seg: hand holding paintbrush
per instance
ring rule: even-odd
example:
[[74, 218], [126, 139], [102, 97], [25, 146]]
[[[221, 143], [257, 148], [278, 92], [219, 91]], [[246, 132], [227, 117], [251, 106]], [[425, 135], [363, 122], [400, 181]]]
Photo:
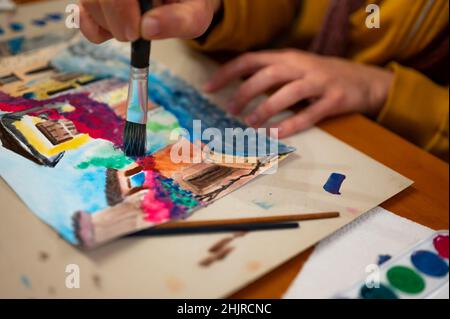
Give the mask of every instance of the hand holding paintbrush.
[[[132, 157], [140, 157], [145, 155], [146, 147], [146, 129], [148, 105], [148, 78], [149, 58], [151, 46], [150, 39], [179, 38], [195, 38], [203, 35], [212, 22], [214, 14], [221, 6], [221, 0], [183, 0], [175, 2], [171, 1], [135, 0], [120, 1], [96, 0], [80, 0], [81, 10], [81, 30], [88, 39], [95, 43], [101, 43], [114, 37], [120, 41], [132, 41], [131, 69], [127, 108], [127, 116], [123, 142], [126, 155]], [[153, 3], [158, 7], [153, 9]]]
[[[132, 42], [131, 59], [131, 67], [127, 106], [127, 119], [124, 132], [124, 148], [126, 156], [135, 157], [141, 157], [145, 155], [146, 149], [146, 128], [148, 108], [148, 88], [149, 60], [151, 48], [151, 42], [142, 38]], [[144, 0], [140, 0], [139, 3], [142, 14], [150, 10], [152, 6], [152, 1]]]
[[81, 18], [81, 31], [91, 42], [100, 43], [113, 38], [123, 42], [128, 41], [134, 41], [141, 37], [147, 40], [174, 38], [193, 39], [202, 36], [208, 28], [213, 20], [214, 15], [221, 7], [222, 0], [181, 0], [177, 1], [167, 0], [154, 0], [153, 4], [155, 8], [146, 13], [139, 10], [139, 4], [137, 0], [80, 0]]

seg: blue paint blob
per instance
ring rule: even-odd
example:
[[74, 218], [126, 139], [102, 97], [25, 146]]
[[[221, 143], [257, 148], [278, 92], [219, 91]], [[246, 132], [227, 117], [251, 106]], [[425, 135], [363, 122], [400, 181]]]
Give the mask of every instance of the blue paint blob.
[[130, 177], [130, 182], [131, 188], [141, 187], [144, 184], [145, 180], [145, 173], [143, 172], [141, 172], [137, 174]]
[[0, 27], [0, 35], [3, 35], [5, 33], [4, 29]]
[[16, 22], [11, 22], [9, 26], [12, 31], [16, 32], [20, 32], [24, 30], [24, 25], [20, 23]]
[[8, 48], [11, 54], [14, 55], [19, 54], [22, 50], [22, 49], [25, 39], [24, 37], [19, 37], [11, 39], [7, 42]]
[[378, 258], [377, 264], [380, 266], [381, 265], [388, 261], [393, 257], [389, 255], [379, 255]]
[[60, 13], [50, 13], [46, 15], [46, 17], [48, 20], [55, 21], [60, 21], [63, 17], [64, 16]]
[[440, 257], [436, 254], [429, 251], [425, 251], [416, 251], [411, 257], [411, 261], [414, 266], [421, 272], [427, 275], [434, 277], [443, 277], [447, 275], [449, 271], [449, 267], [445, 261]]
[[46, 20], [40, 19], [36, 19], [32, 21], [32, 24], [36, 26], [41, 27], [45, 26], [47, 24]]
[[342, 184], [346, 178], [346, 176], [338, 173], [332, 173], [323, 187], [326, 192], [336, 195], [341, 195], [340, 190]]
[[27, 288], [30, 289], [32, 288], [31, 282], [27, 276], [23, 275], [20, 278], [21, 283]]
[[23, 98], [30, 99], [34, 98], [34, 93], [32, 92], [26, 92], [28, 93], [24, 93], [22, 96]]

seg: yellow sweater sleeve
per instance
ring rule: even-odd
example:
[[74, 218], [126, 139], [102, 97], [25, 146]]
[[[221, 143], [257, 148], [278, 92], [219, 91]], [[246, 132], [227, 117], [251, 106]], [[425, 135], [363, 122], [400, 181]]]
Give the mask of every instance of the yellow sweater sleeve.
[[298, 1], [294, 0], [223, 0], [223, 5], [224, 15], [222, 20], [212, 31], [204, 42], [200, 43], [195, 41], [191, 41], [192, 46], [203, 51], [216, 51], [221, 50], [244, 51], [263, 45], [267, 45], [274, 37], [290, 26], [293, 22], [296, 15], [298, 5]]
[[419, 146], [448, 161], [449, 139], [448, 131], [449, 125], [449, 92], [448, 87], [439, 86], [423, 75], [415, 70], [404, 67], [396, 63], [391, 63], [390, 67], [393, 71], [395, 75], [393, 85], [390, 91], [388, 99], [378, 118], [380, 123], [398, 134], [410, 140]]

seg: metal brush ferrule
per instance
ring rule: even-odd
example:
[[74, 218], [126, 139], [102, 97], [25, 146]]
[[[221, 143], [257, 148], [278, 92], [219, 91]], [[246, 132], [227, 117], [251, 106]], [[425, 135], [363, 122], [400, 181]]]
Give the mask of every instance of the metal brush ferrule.
[[127, 121], [139, 124], [147, 124], [148, 102], [148, 80], [149, 68], [143, 68], [143, 69], [131, 67], [131, 71], [130, 76], [128, 97], [127, 106]]

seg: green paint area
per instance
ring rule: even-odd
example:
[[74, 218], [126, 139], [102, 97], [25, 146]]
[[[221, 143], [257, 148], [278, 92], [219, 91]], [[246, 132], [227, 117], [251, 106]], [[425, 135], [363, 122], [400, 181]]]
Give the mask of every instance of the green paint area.
[[412, 269], [408, 267], [402, 266], [397, 266], [390, 269], [387, 273], [387, 277], [390, 284], [394, 287], [398, 289], [403, 292], [411, 294], [418, 294], [422, 292], [425, 288], [425, 282], [423, 278], [419, 275]]
[[77, 165], [78, 170], [79, 169], [86, 169], [92, 166], [97, 167], [103, 167], [107, 168], [120, 170], [129, 165], [133, 162], [124, 156], [116, 156], [114, 157], [108, 158], [104, 158], [96, 157], [92, 158], [88, 161], [83, 162]]
[[90, 167], [101, 167], [120, 170], [133, 163], [133, 161], [124, 155], [122, 151], [118, 149], [114, 149], [113, 145], [103, 145], [97, 148], [96, 148], [94, 152], [87, 156], [87, 160], [80, 163], [75, 167], [78, 169], [87, 169]]
[[161, 185], [166, 193], [170, 194], [170, 198], [173, 203], [184, 207], [189, 208], [198, 207], [199, 203], [193, 196], [191, 192], [183, 189], [171, 179], [165, 179], [161, 181]]
[[154, 133], [158, 133], [164, 131], [172, 131], [172, 130], [180, 128], [179, 124], [176, 122], [177, 123], [167, 124], [169, 125], [158, 123], [153, 121], [149, 121], [151, 122], [148, 122], [146, 127], [148, 131], [150, 131]]
[[398, 299], [397, 295], [389, 288], [381, 284], [380, 285], [379, 287], [369, 288], [365, 285], [361, 288], [360, 293], [360, 297], [364, 299]]
[[146, 126], [147, 130], [153, 133], [158, 133], [170, 131], [180, 128], [179, 122], [175, 116], [171, 113], [162, 108], [157, 109], [153, 110], [149, 117], [149, 119]]

